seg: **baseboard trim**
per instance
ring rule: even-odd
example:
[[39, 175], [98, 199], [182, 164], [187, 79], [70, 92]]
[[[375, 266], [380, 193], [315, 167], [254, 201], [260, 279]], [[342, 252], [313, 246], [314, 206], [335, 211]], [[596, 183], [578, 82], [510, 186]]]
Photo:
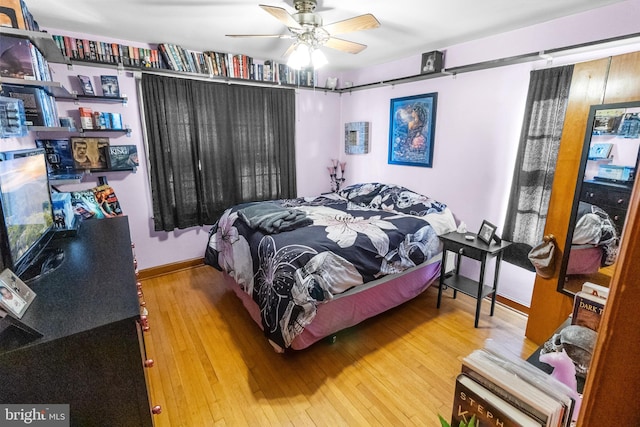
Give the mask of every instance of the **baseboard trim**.
[[152, 278], [164, 275], [173, 273], [178, 271], [196, 267], [200, 266], [204, 264], [204, 258], [198, 258], [196, 259], [188, 260], [174, 263], [157, 266], [146, 269], [140, 270], [138, 276], [139, 280], [143, 280]]
[[499, 295], [497, 295], [496, 300], [498, 302], [512, 309], [527, 315], [529, 314], [529, 307], [527, 307], [512, 300], [506, 298]]
[[[179, 271], [204, 265], [204, 258], [198, 258], [196, 259], [188, 260], [159, 266], [146, 269], [139, 271], [139, 279], [142, 280], [148, 279], [172, 273]], [[497, 294], [496, 301], [512, 309], [527, 315], [529, 314], [529, 308], [512, 300], [505, 298]]]

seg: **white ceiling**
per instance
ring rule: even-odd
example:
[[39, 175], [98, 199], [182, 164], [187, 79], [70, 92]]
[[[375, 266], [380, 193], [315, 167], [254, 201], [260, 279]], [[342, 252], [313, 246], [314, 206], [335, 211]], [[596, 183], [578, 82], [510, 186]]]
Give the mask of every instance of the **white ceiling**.
[[[96, 41], [101, 36], [142, 43], [173, 43], [190, 50], [241, 53], [260, 59], [280, 59], [292, 41], [280, 39], [241, 39], [225, 37], [226, 34], [287, 34], [288, 30], [283, 24], [257, 5], [262, 4], [284, 8], [291, 13], [296, 13], [291, 0], [39, 0], [26, 0], [28, 8], [42, 27], [95, 35]], [[344, 70], [365, 67], [433, 50], [440, 50], [452, 45], [535, 24], [619, 2], [624, 0], [339, 0], [318, 0], [317, 11], [327, 24], [370, 12], [382, 23], [379, 28], [340, 35], [344, 39], [368, 45], [367, 49], [356, 55], [324, 48], [332, 70]]]

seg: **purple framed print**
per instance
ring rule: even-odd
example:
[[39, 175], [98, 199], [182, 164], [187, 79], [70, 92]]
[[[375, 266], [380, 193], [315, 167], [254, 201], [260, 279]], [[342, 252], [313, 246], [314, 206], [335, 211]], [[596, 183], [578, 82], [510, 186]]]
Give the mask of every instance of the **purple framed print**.
[[427, 167], [432, 167], [437, 99], [437, 93], [429, 93], [420, 95], [391, 99], [390, 110], [389, 151], [388, 163], [392, 164]]

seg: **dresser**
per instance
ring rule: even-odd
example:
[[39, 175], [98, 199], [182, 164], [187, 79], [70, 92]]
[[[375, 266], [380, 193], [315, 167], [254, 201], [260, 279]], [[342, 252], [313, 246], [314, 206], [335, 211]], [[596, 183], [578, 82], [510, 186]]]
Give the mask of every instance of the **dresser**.
[[154, 364], [146, 355], [143, 330], [149, 327], [145, 316], [141, 316], [142, 289], [136, 280], [136, 272], [127, 216], [83, 222], [76, 236], [57, 239], [51, 242], [51, 248], [64, 250], [64, 259], [58, 268], [28, 284], [37, 296], [23, 317], [24, 323], [42, 333], [41, 338], [33, 338], [12, 327], [5, 330], [0, 337], [0, 403], [41, 404], [69, 404], [71, 425], [153, 426], [153, 412], [159, 412], [159, 407], [151, 409], [145, 370]]
[[619, 235], [621, 234], [630, 200], [633, 183], [630, 185], [600, 181], [585, 181], [582, 183], [580, 200], [597, 206], [604, 210], [611, 218]]

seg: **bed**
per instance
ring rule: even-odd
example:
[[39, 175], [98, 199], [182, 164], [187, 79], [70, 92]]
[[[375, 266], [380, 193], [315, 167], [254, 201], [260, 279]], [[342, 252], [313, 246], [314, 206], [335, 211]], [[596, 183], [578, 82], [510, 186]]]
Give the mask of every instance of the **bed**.
[[574, 230], [566, 275], [586, 275], [596, 273], [601, 267], [612, 265], [617, 258], [619, 238], [612, 220], [606, 212], [598, 206], [580, 201], [578, 207], [576, 225]]
[[276, 351], [306, 348], [321, 339], [414, 298], [430, 286], [438, 276], [441, 257], [440, 235], [455, 230], [456, 222], [452, 213], [445, 204], [400, 186], [378, 183], [366, 183], [346, 187], [338, 192], [312, 197], [240, 204], [227, 209], [211, 229], [205, 255], [205, 263], [223, 272], [224, 281], [236, 294]]

